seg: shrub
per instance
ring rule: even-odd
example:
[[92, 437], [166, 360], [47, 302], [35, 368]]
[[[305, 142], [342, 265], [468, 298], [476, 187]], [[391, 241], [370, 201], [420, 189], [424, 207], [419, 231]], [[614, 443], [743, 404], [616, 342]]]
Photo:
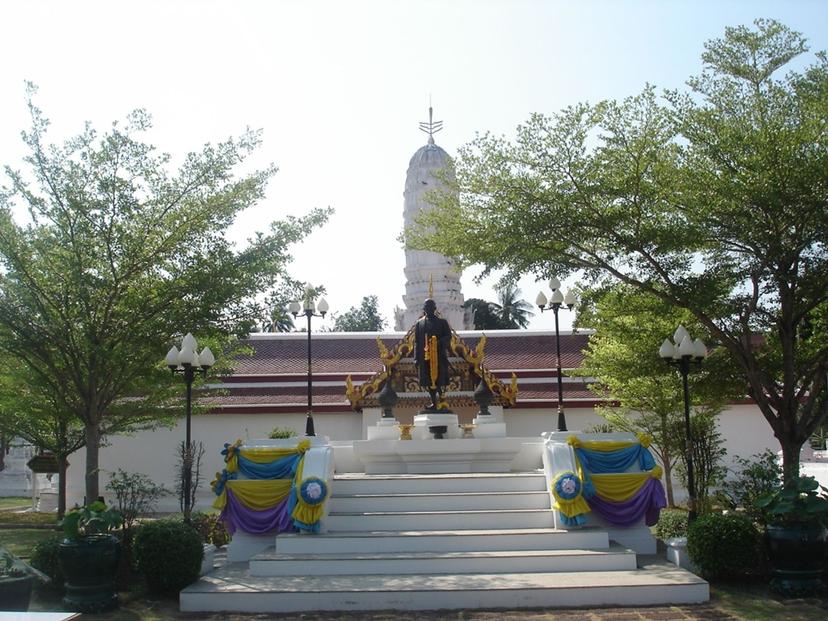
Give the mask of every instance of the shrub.
[[123, 519], [122, 529], [123, 533], [122, 539], [126, 554], [130, 556], [136, 521], [139, 516], [152, 513], [159, 498], [170, 492], [162, 485], [158, 485], [145, 475], [140, 473], [128, 473], [119, 469], [111, 476], [107, 487], [115, 496], [118, 509]]
[[294, 437], [298, 434], [296, 432], [294, 429], [286, 427], [276, 427], [268, 434], [268, 438], [273, 439], [284, 439]]
[[732, 476], [722, 483], [721, 487], [717, 494], [717, 500], [726, 508], [744, 510], [746, 516], [753, 520], [766, 525], [768, 516], [766, 510], [756, 505], [758, 499], [775, 491], [781, 480], [782, 472], [775, 453], [768, 448], [764, 452], [753, 455], [749, 458], [735, 457], [735, 468], [730, 470]]
[[677, 537], [683, 537], [687, 536], [688, 520], [688, 514], [686, 511], [677, 509], [667, 509], [661, 511], [658, 521], [654, 528], [654, 535], [665, 542], [669, 539]]
[[611, 423], [607, 422], [603, 422], [601, 423], [597, 423], [584, 429], [583, 433], [595, 434], [606, 433], [612, 433], [616, 431]]
[[200, 512], [194, 512], [191, 518], [191, 524], [197, 531], [201, 537], [204, 543], [210, 543], [218, 547], [228, 544], [229, 539], [229, 535], [223, 522], [217, 513], [211, 514]]
[[61, 569], [58, 555], [61, 537], [57, 536], [53, 536], [38, 542], [34, 547], [29, 561], [32, 566], [47, 575], [52, 580], [48, 585], [49, 588], [62, 592], [64, 587], [64, 577]]
[[203, 546], [201, 538], [194, 528], [187, 524], [177, 520], [166, 519], [146, 523], [139, 528], [135, 538], [134, 547], [135, 562], [139, 573], [145, 578], [148, 589], [155, 594], [168, 594], [177, 592], [198, 578], [203, 555]]
[[[718, 430], [715, 415], [708, 411], [697, 411], [691, 418], [692, 441], [691, 445], [694, 468], [695, 500], [697, 513], [703, 514], [711, 511], [714, 499], [711, 493], [725, 477], [726, 469], [722, 462], [726, 452], [721, 435]], [[686, 436], [683, 420], [673, 421], [676, 426], [672, 431], [679, 442], [679, 460], [677, 470], [684, 487], [688, 490], [686, 455]]]
[[742, 578], [757, 571], [762, 559], [760, 535], [750, 520], [740, 515], [711, 513], [699, 517], [688, 526], [688, 553], [705, 579], [727, 579]]

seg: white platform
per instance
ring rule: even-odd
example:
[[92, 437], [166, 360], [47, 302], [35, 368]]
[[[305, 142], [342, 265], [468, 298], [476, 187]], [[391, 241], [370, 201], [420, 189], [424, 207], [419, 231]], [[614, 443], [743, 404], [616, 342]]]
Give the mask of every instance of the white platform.
[[363, 465], [367, 474], [406, 474], [497, 472], [508, 472], [533, 467], [541, 467], [540, 440], [532, 438], [515, 438], [492, 437], [480, 438], [415, 439], [408, 441], [386, 440], [366, 440], [353, 442], [354, 455]]
[[[333, 480], [328, 519], [329, 532], [319, 535], [279, 535], [268, 550], [254, 556], [249, 563], [227, 563], [180, 592], [181, 611], [308, 612], [315, 610], [403, 610], [644, 605], [701, 603], [710, 599], [707, 582], [665, 561], [638, 557], [629, 548], [610, 542], [606, 529], [590, 528], [568, 531], [551, 528], [551, 513], [544, 474], [536, 472], [512, 473], [343, 475]], [[516, 527], [522, 516], [538, 516], [539, 522]], [[429, 440], [430, 445], [452, 441]]]

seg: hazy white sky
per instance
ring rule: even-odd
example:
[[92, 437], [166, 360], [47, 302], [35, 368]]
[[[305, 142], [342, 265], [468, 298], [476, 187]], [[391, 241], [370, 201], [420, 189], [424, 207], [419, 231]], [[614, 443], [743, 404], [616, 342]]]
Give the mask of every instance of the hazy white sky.
[[[623, 97], [638, 92], [647, 81], [661, 87], [680, 87], [689, 76], [699, 72], [703, 41], [723, 34], [724, 26], [748, 24], [758, 17], [774, 17], [808, 36], [812, 51], [828, 49], [828, 2], [821, 0], [756, 1], [732, 0], [428, 1], [325, 2], [319, 1], [87, 1], [3, 0], [0, 13], [0, 163], [18, 165], [24, 150], [18, 134], [28, 123], [24, 100], [24, 79], [39, 84], [38, 104], [52, 121], [51, 141], [59, 142], [79, 131], [87, 119], [101, 129], [140, 106], [152, 112], [156, 124], [150, 140], [175, 157], [251, 127], [264, 129], [264, 143], [253, 163], [279, 166], [265, 200], [244, 215], [230, 234], [240, 242], [271, 220], [329, 205], [337, 211], [329, 224], [296, 248], [292, 276], [326, 286], [332, 311], [345, 312], [365, 295], [377, 294], [388, 323], [404, 292], [404, 254], [396, 240], [402, 226], [404, 179], [410, 156], [427, 141], [417, 122], [427, 120], [430, 94], [436, 118], [445, 122], [435, 141], [450, 153], [482, 131], [508, 135], [533, 112], [551, 113], [579, 101]], [[474, 285], [471, 269], [462, 277], [464, 296], [494, 299], [489, 283]], [[541, 285], [528, 276], [521, 283], [524, 298], [532, 303]], [[551, 328], [551, 314], [537, 315], [531, 328]]]

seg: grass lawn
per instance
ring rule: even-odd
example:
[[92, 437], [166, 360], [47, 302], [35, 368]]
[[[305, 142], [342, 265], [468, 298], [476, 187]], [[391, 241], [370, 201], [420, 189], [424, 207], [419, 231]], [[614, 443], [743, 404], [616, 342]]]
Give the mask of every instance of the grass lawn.
[[8, 524], [32, 526], [48, 526], [57, 524], [57, 518], [56, 513], [26, 512], [7, 511], [0, 511], [0, 524]]
[[54, 535], [57, 531], [42, 529], [0, 529], [0, 546], [5, 548], [14, 555], [24, 558], [28, 558], [35, 544], [42, 540]]
[[32, 499], [29, 497], [0, 497], [0, 511], [11, 508], [30, 507], [32, 506]]

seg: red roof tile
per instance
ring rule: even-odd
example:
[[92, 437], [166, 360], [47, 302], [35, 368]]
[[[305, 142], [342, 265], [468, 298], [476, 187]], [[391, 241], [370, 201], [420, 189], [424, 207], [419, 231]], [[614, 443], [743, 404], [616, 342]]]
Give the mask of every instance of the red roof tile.
[[[216, 407], [217, 411], [269, 411], [303, 410], [307, 402], [305, 379], [307, 372], [307, 333], [280, 334], [254, 335], [246, 342], [253, 350], [253, 355], [239, 357], [234, 366], [234, 374], [225, 385], [224, 394], [205, 396], [203, 401]], [[517, 407], [547, 407], [557, 402], [557, 385], [554, 380], [555, 354], [554, 332], [501, 331], [487, 333], [484, 365], [506, 382], [513, 371], [520, 377], [549, 379], [540, 383], [519, 382]], [[374, 333], [318, 333], [311, 336], [314, 408], [331, 411], [348, 410], [350, 406], [345, 396], [344, 377], [351, 374], [356, 384], [382, 369]], [[560, 335], [563, 370], [580, 366], [589, 337], [585, 333], [565, 333]], [[567, 380], [563, 385], [565, 404], [595, 403], [596, 397], [581, 380]], [[481, 332], [463, 332], [458, 335], [468, 347], [474, 349], [481, 336]], [[405, 335], [401, 334], [379, 334], [386, 348], [393, 349]], [[333, 380], [334, 385], [322, 385]]]

